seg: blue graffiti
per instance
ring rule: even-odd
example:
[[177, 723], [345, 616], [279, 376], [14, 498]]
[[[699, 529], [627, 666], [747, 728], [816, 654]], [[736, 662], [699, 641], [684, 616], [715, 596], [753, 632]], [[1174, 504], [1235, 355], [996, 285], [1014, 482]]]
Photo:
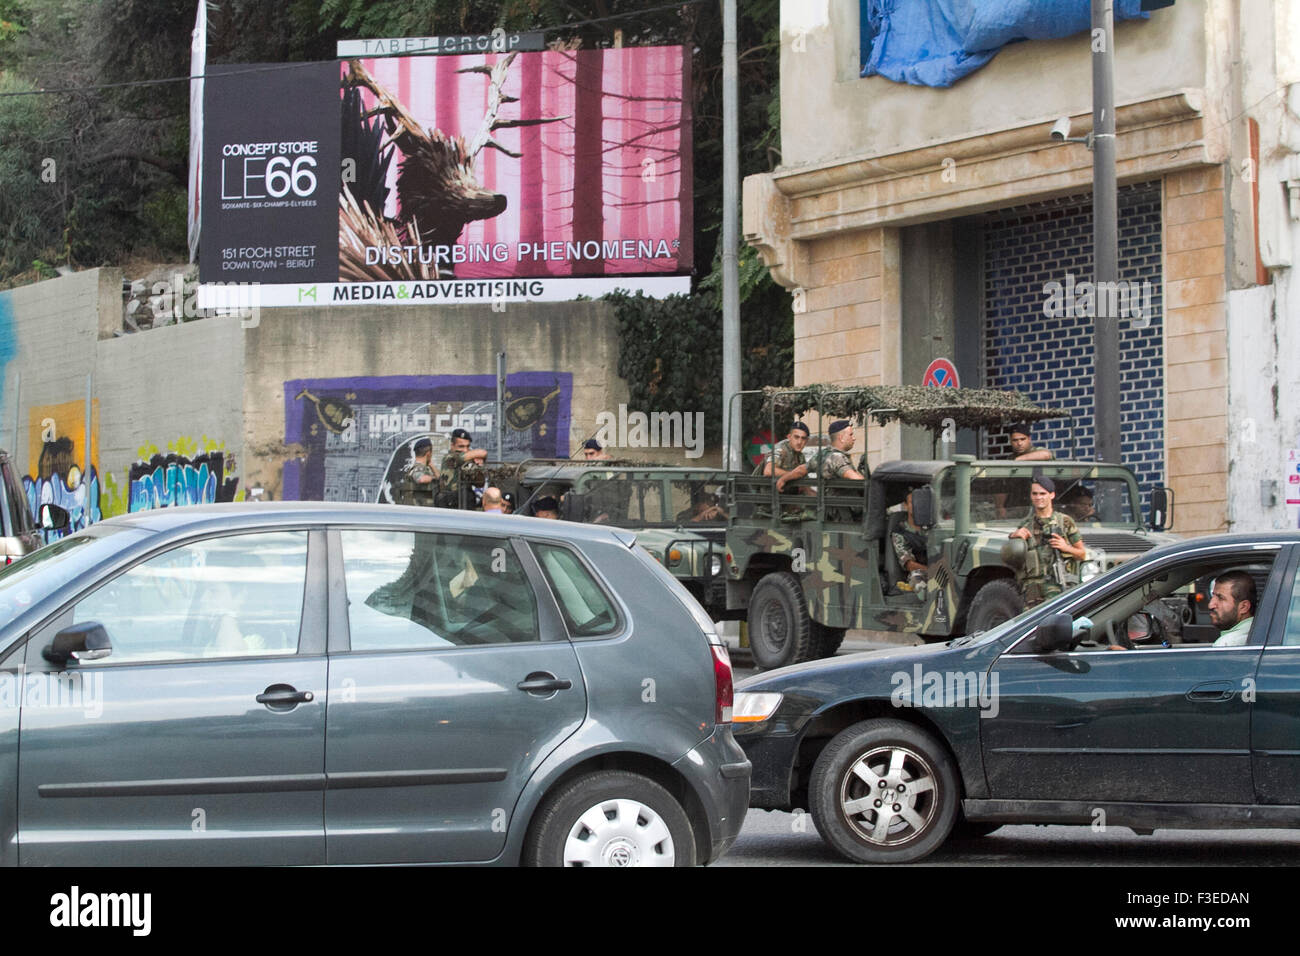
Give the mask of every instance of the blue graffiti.
[[238, 482], [237, 478], [224, 476], [224, 456], [219, 452], [209, 452], [192, 459], [178, 455], [156, 455], [148, 462], [139, 462], [132, 466], [129, 473], [129, 511], [133, 512], [186, 505], [233, 501]]
[[0, 407], [3, 407], [6, 399], [5, 387], [6, 383], [6, 368], [9, 362], [17, 356], [17, 348], [14, 327], [12, 296], [7, 293], [0, 293]]
[[88, 475], [81, 474], [74, 489], [57, 471], [47, 479], [23, 476], [22, 480], [29, 508], [34, 520], [39, 523], [39, 511], [42, 504], [54, 504], [68, 511], [70, 520], [67, 530], [43, 532], [47, 542], [82, 529], [101, 519], [99, 479], [93, 466]]

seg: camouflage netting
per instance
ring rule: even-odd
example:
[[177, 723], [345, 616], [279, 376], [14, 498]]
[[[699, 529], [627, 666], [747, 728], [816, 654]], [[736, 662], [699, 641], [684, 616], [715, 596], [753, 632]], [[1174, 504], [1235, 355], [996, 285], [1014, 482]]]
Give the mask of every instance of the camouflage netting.
[[861, 422], [869, 415], [881, 426], [900, 419], [905, 424], [925, 427], [938, 434], [945, 426], [945, 420], [950, 419], [960, 428], [990, 427], [1071, 416], [1065, 409], [1040, 407], [1018, 392], [971, 388], [941, 388], [926, 386], [863, 386], [846, 388], [842, 386], [812, 385], [797, 389], [770, 387], [765, 389], [764, 416], [775, 408], [778, 432], [783, 432], [782, 420], [789, 420], [820, 409], [823, 417], [848, 418]]
[[511, 490], [520, 482], [527, 471], [536, 468], [540, 469], [551, 468], [558, 474], [561, 469], [574, 468], [633, 468], [653, 470], [669, 467], [681, 467], [680, 463], [674, 466], [636, 460], [620, 459], [606, 459], [590, 460], [576, 458], [572, 459], [530, 459], [519, 462], [487, 462], [485, 466], [473, 467], [469, 469], [476, 485], [482, 483], [482, 478], [486, 478], [486, 483]]

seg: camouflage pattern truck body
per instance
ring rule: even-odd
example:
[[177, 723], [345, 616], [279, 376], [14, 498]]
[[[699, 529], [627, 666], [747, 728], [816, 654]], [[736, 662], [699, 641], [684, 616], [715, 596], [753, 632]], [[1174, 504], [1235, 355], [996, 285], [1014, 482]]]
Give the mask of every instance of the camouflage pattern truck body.
[[[745, 609], [756, 663], [769, 668], [835, 653], [847, 628], [913, 633], [935, 641], [991, 628], [1024, 609], [1015, 580], [1024, 555], [1009, 545], [1009, 535], [1031, 511], [1028, 486], [1034, 473], [1051, 477], [1057, 486], [1056, 509], [1074, 517], [1089, 555], [1075, 575], [1060, 582], [1066, 588], [1174, 538], [1144, 526], [1137, 484], [1132, 472], [1122, 466], [1070, 461], [981, 461], [960, 455], [951, 461], [894, 461], [879, 466], [866, 482], [828, 481], [813, 496], [795, 487], [778, 496], [769, 478], [735, 478], [731, 486], [731, 517], [727, 534], [727, 606], [733, 613]], [[892, 535], [907, 518], [899, 507], [910, 491], [925, 501], [925, 572], [903, 572], [892, 545]], [[1158, 523], [1167, 528], [1168, 513]]]

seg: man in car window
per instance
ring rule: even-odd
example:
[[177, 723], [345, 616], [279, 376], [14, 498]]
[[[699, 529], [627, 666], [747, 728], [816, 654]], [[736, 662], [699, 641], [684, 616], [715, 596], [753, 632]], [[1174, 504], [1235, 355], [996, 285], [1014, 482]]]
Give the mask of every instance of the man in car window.
[[1253, 579], [1246, 571], [1232, 570], [1220, 575], [1215, 579], [1209, 603], [1209, 612], [1211, 623], [1222, 632], [1212, 646], [1241, 646], [1247, 642], [1253, 620], [1253, 614], [1257, 601], [1257, 590]]

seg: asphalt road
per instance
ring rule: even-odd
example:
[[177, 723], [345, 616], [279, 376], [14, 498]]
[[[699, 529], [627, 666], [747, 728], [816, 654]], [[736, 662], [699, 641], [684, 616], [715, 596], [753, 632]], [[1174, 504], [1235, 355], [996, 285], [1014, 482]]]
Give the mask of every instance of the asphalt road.
[[[1126, 828], [1114, 827], [1101, 831], [1088, 827], [1046, 826], [1008, 826], [980, 839], [950, 842], [915, 866], [1129, 866], [1142, 867], [1291, 866], [1300, 861], [1300, 830], [1231, 830], [1201, 831], [1158, 830], [1150, 836], [1138, 836]], [[750, 810], [737, 843], [715, 866], [854, 866], [822, 842], [809, 815], [772, 811]]]

